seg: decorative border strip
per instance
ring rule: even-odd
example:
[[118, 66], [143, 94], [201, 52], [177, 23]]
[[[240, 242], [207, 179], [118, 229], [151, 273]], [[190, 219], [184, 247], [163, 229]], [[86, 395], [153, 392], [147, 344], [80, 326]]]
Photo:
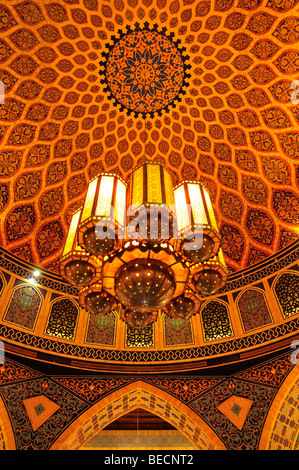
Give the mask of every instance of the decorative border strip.
[[210, 357], [243, 350], [260, 345], [270, 341], [298, 331], [299, 327], [299, 317], [298, 317], [287, 322], [257, 333], [243, 337], [219, 343], [215, 343], [198, 347], [170, 350], [148, 350], [138, 351], [107, 349], [100, 349], [66, 343], [36, 336], [4, 325], [0, 325], [0, 338], [6, 339], [40, 349], [44, 352], [67, 355], [76, 358], [92, 359], [98, 361], [127, 362], [136, 363], [145, 363], [179, 361], [191, 360]]

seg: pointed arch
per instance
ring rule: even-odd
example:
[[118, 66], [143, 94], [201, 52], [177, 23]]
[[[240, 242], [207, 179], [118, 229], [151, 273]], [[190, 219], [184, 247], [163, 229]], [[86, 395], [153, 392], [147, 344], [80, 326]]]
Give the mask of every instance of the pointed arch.
[[294, 449], [299, 428], [299, 380], [298, 376], [299, 368], [299, 363], [292, 370], [282, 384], [269, 410], [260, 441], [259, 450], [290, 450]]
[[8, 322], [13, 323], [30, 330], [34, 330], [38, 317], [42, 307], [43, 298], [39, 289], [31, 284], [23, 283], [14, 287], [11, 294], [7, 308], [3, 317], [3, 320]]
[[249, 287], [241, 291], [237, 297], [235, 301], [238, 309], [241, 320], [243, 330], [246, 334], [249, 331], [255, 330], [273, 323], [273, 321], [267, 299], [264, 291], [258, 287], [254, 286], [255, 287]]
[[73, 341], [75, 338], [77, 326], [78, 326], [79, 310], [78, 304], [71, 298], [67, 297], [60, 297], [53, 300], [50, 304], [49, 312], [46, 325], [45, 332], [46, 335], [54, 336], [62, 338]]
[[73, 450], [78, 449], [91, 438], [94, 433], [98, 432], [119, 417], [137, 408], [142, 408], [161, 417], [173, 425], [193, 443], [199, 450], [226, 450], [225, 446], [213, 430], [192, 410], [186, 405], [168, 393], [148, 383], [139, 380], [113, 392], [91, 407], [73, 423], [69, 427], [55, 442], [52, 446], [50, 450]]
[[220, 299], [213, 299], [209, 300], [203, 304], [200, 314], [204, 338], [204, 341], [212, 341], [217, 339], [221, 339], [233, 336], [233, 330], [228, 304]]
[[290, 317], [298, 313], [299, 303], [298, 295], [297, 295], [299, 283], [299, 272], [292, 270], [287, 270], [278, 275], [275, 280], [272, 287], [282, 315], [285, 319]]

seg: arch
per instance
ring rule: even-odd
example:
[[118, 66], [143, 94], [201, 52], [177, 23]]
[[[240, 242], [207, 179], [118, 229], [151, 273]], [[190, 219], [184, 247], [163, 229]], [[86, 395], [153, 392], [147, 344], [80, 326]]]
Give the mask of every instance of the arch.
[[21, 284], [14, 287], [5, 313], [3, 319], [5, 321], [13, 323], [30, 330], [34, 330], [38, 315], [41, 309], [43, 301], [43, 298], [38, 288], [30, 284]]
[[299, 380], [298, 376], [299, 370], [299, 363], [292, 370], [282, 384], [269, 410], [264, 426], [260, 441], [259, 448], [261, 450], [292, 450], [294, 447], [299, 427]]
[[0, 450], [16, 450], [16, 445], [12, 426], [5, 406], [1, 396], [0, 397]]
[[168, 393], [154, 386], [139, 380], [113, 392], [94, 405], [76, 420], [55, 442], [52, 446], [50, 450], [73, 450], [78, 449], [91, 438], [94, 433], [99, 431], [104, 428], [111, 422], [123, 415], [137, 408], [142, 408], [161, 417], [174, 426], [190, 440], [198, 449], [205, 450], [225, 450], [226, 448], [223, 443], [212, 429], [192, 410], [186, 405]]
[[[299, 277], [299, 273], [296, 271], [288, 270], [278, 275], [273, 284], [273, 291], [280, 309], [281, 313], [284, 318], [288, 318], [298, 313], [299, 313], [299, 299], [298, 295]], [[289, 279], [284, 283], [283, 279]], [[297, 295], [297, 297], [294, 296]]]
[[89, 315], [87, 325], [85, 332], [85, 340], [84, 340], [86, 344], [93, 344], [109, 346], [115, 346], [116, 331], [117, 325], [117, 311], [112, 309], [109, 313], [102, 315]]
[[47, 322], [45, 329], [45, 334], [48, 335], [66, 339], [69, 340], [74, 340], [78, 323], [79, 311], [78, 305], [69, 297], [60, 297], [51, 302]]
[[[265, 292], [261, 289], [254, 287], [250, 287], [241, 291], [236, 300], [236, 304], [238, 309], [241, 320], [242, 326], [245, 333], [265, 326], [273, 323], [273, 321], [268, 303], [266, 297]], [[257, 301], [254, 305], [252, 302], [252, 297]]]
[[200, 314], [204, 336], [204, 341], [211, 341], [219, 339], [223, 339], [227, 337], [233, 336], [233, 331], [228, 306], [226, 303], [218, 299], [213, 301], [213, 299], [207, 301], [203, 306]]

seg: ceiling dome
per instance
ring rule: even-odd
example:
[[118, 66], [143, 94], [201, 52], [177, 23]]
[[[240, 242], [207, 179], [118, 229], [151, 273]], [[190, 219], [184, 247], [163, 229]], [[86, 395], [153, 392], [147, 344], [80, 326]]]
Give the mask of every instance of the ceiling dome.
[[[114, 6], [94, 0], [37, 3], [30, 1], [2, 4], [0, 17], [1, 49], [0, 79], [5, 85], [5, 104], [0, 105], [1, 245], [18, 256], [41, 267], [57, 272], [62, 249], [72, 214], [83, 202], [89, 181], [100, 171], [114, 171], [127, 180], [133, 167], [145, 153], [150, 158], [161, 158], [170, 170], [174, 185], [184, 179], [199, 179], [209, 191], [217, 218], [228, 268], [232, 273], [265, 259], [297, 239], [299, 217], [298, 110], [296, 86], [293, 82], [299, 71], [298, 33], [298, 18], [291, 14], [296, 2], [269, 1], [260, 9], [260, 1], [239, 0], [236, 8], [231, 0], [173, 2], [133, 0], [114, 2]], [[129, 66], [134, 69], [134, 77], [128, 73]], [[139, 43], [134, 53], [131, 44]], [[124, 46], [129, 53], [122, 56]]]

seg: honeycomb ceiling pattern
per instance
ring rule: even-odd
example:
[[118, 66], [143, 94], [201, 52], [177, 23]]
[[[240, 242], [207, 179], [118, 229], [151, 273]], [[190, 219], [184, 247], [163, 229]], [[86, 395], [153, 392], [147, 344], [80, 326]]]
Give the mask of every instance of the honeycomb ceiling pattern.
[[[89, 179], [103, 169], [117, 172], [127, 179], [132, 168], [145, 153], [149, 158], [163, 157], [175, 183], [187, 178], [201, 180], [210, 191], [223, 241], [223, 247], [230, 273], [252, 265], [275, 253], [298, 237], [299, 211], [299, 106], [292, 83], [299, 78], [299, 17], [298, 0], [110, 0], [64, 0], [36, 2], [29, 0], [2, 0], [0, 7], [0, 79], [5, 83], [6, 97], [5, 104], [0, 105], [0, 175], [1, 245], [24, 259], [56, 272], [71, 214], [83, 201]], [[133, 113], [114, 99], [107, 86], [105, 65], [110, 52], [119, 39], [136, 30], [142, 31], [147, 28], [168, 36], [180, 51], [184, 64], [185, 80], [171, 104], [150, 115]]]

